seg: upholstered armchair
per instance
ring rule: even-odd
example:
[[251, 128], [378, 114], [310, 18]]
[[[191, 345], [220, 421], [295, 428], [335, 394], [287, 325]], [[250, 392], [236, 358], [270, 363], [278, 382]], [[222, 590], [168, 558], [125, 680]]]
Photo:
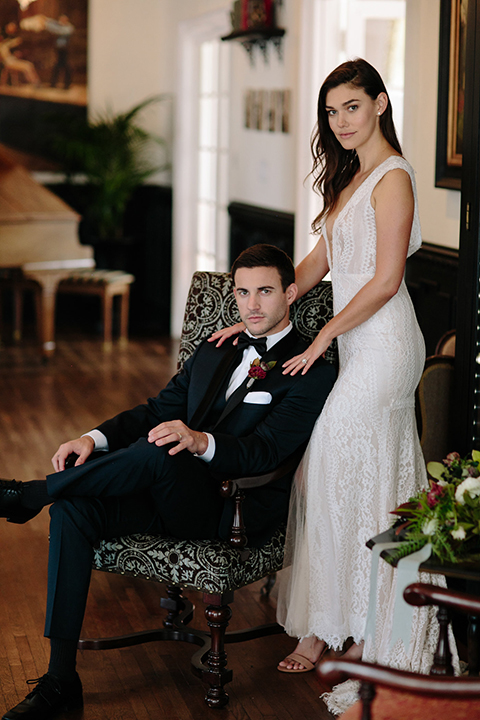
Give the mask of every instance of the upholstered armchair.
[[453, 411], [454, 389], [454, 372], [455, 358], [447, 354], [432, 355], [426, 359], [424, 370], [416, 394], [416, 401], [417, 421], [422, 449], [426, 463], [433, 461], [439, 461], [452, 451], [454, 415]]
[[398, 670], [375, 664], [344, 660], [328, 660], [318, 665], [317, 672], [321, 680], [332, 686], [349, 678], [360, 680], [359, 701], [341, 716], [341, 720], [472, 720], [480, 717], [480, 679], [476, 677], [454, 677], [448, 640], [449, 611], [462, 612], [478, 617], [480, 613], [480, 597], [419, 583], [407, 587], [404, 593], [405, 600], [414, 606], [434, 605], [439, 607], [437, 618], [440, 626], [439, 639], [432, 667], [428, 676]]
[[[116, 638], [94, 640], [80, 639], [80, 649], [102, 649], [125, 646], [156, 640], [180, 640], [196, 644], [200, 648], [192, 658], [192, 670], [208, 684], [206, 702], [211, 707], [223, 707], [229, 700], [223, 686], [232, 680], [232, 672], [227, 667], [225, 643], [242, 641], [284, 631], [275, 623], [229, 634], [226, 630], [232, 612], [229, 606], [236, 590], [263, 578], [271, 578], [282, 567], [285, 528], [280, 528], [267, 544], [260, 549], [248, 548], [248, 528], [244, 528], [241, 509], [243, 492], [254, 484], [263, 484], [274, 479], [272, 475], [224, 482], [218, 489], [225, 498], [235, 495], [235, 509], [229, 542], [178, 540], [166, 537], [135, 535], [102, 542], [95, 552], [94, 567], [99, 570], [139, 577], [166, 584], [168, 597], [161, 599], [161, 606], [168, 611], [162, 629]], [[230, 276], [224, 273], [196, 272], [193, 277], [186, 305], [178, 362], [179, 370], [201, 341], [216, 330], [237, 322], [238, 316]], [[291, 318], [298, 333], [309, 342], [333, 314], [330, 283], [324, 281], [292, 306]], [[193, 606], [182, 594], [182, 588], [192, 588], [202, 593], [209, 633], [187, 626], [192, 616]], [[328, 354], [329, 361], [335, 362], [336, 352], [334, 347]], [[267, 582], [266, 593], [271, 584]]]

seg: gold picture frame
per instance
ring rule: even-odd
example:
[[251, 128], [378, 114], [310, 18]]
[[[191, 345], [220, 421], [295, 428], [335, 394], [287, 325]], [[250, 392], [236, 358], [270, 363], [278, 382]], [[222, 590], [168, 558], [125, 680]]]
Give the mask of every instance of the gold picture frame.
[[461, 184], [465, 82], [466, 22], [468, 0], [441, 0], [438, 99], [437, 130], [436, 186], [459, 190]]

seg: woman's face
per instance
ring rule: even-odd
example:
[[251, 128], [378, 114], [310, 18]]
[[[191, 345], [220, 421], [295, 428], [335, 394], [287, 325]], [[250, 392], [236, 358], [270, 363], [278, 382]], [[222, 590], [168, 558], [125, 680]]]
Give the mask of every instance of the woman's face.
[[343, 148], [349, 150], [353, 149], [358, 150], [379, 131], [379, 117], [387, 106], [388, 100], [386, 94], [381, 92], [374, 101], [363, 89], [348, 84], [342, 84], [328, 91], [326, 98], [326, 110], [331, 130]]

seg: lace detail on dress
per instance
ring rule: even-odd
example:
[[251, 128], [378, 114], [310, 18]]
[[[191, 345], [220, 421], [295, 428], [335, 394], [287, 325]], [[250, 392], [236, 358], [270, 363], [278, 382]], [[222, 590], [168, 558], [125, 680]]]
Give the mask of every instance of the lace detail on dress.
[[[357, 643], [363, 640], [368, 604], [371, 554], [365, 545], [367, 540], [385, 530], [391, 523], [390, 511], [426, 485], [425, 465], [417, 434], [414, 406], [414, 393], [423, 371], [425, 356], [424, 343], [406, 287], [403, 281], [397, 294], [368, 320], [338, 338], [340, 368], [338, 378], [313, 431], [308, 447], [294, 479], [287, 533], [285, 564], [280, 585], [277, 617], [288, 633], [299, 638], [315, 635], [335, 649], [340, 649], [349, 636]], [[421, 241], [413, 170], [402, 157], [391, 156], [375, 170], [354, 193], [335, 221], [330, 239], [324, 233], [331, 270], [335, 313], [339, 313], [374, 275], [376, 254], [375, 214], [370, 202], [372, 190], [388, 170], [401, 168], [409, 173], [415, 197], [415, 212], [408, 252], [418, 249]], [[374, 654], [379, 662], [421, 672], [429, 666], [436, 629], [431, 629], [430, 612], [416, 612], [413, 635], [415, 640], [407, 655], [399, 649], [387, 650], [394, 594], [394, 573], [386, 563], [381, 563], [378, 576], [377, 643]]]

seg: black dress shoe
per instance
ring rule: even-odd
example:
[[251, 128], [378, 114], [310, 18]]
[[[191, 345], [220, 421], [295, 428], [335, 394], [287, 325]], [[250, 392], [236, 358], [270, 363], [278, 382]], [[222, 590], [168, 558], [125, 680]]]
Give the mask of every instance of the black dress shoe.
[[49, 672], [42, 677], [35, 680], [27, 680], [28, 684], [36, 683], [36, 687], [26, 697], [22, 702], [4, 714], [2, 720], [48, 720], [61, 711], [83, 707], [82, 685], [77, 672], [71, 682], [61, 681]]
[[8, 522], [17, 523], [25, 523], [39, 513], [40, 509], [32, 509], [26, 508], [21, 505], [21, 501], [23, 492], [23, 483], [12, 480], [4, 480], [0, 479], [0, 517], [6, 517]]

